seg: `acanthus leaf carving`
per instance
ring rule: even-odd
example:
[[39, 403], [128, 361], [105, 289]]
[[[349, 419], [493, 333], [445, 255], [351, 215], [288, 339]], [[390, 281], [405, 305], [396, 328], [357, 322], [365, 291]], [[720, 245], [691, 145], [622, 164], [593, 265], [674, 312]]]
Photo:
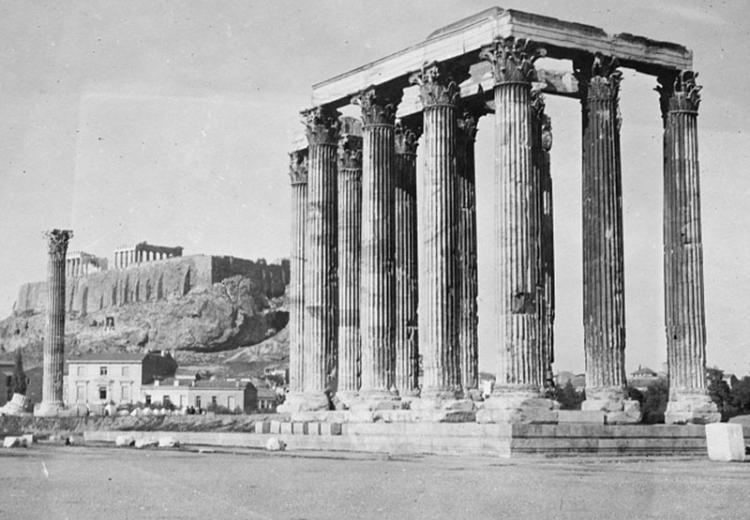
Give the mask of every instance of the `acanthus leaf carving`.
[[340, 138], [338, 146], [338, 161], [340, 170], [361, 170], [362, 166], [362, 137], [352, 134], [345, 134]]
[[660, 84], [655, 89], [660, 95], [660, 104], [663, 118], [665, 118], [669, 112], [686, 112], [697, 113], [701, 99], [700, 92], [703, 87], [695, 83], [699, 73], [689, 70], [683, 70], [675, 74], [663, 76], [658, 78]]
[[418, 140], [421, 134], [422, 130], [421, 126], [400, 119], [396, 121], [395, 130], [395, 148], [397, 154], [416, 154], [418, 145]]
[[396, 106], [400, 98], [401, 93], [392, 93], [383, 88], [369, 87], [358, 94], [351, 99], [351, 103], [360, 106], [362, 113], [362, 120], [364, 125], [385, 124], [391, 125], [395, 122]]
[[334, 111], [325, 107], [315, 107], [302, 113], [303, 115], [307, 138], [310, 145], [336, 145], [339, 137], [340, 124], [336, 116]]
[[512, 82], [532, 83], [538, 79], [534, 65], [537, 59], [546, 56], [546, 50], [530, 40], [511, 36], [504, 38], [498, 38], [490, 45], [481, 49], [479, 55], [480, 59], [488, 61], [492, 66], [492, 71], [496, 84]]
[[58, 260], [64, 259], [67, 251], [69, 241], [73, 236], [73, 232], [69, 230], [53, 229], [53, 230], [45, 232], [45, 237], [48, 241], [49, 255]]
[[585, 99], [592, 100], [617, 100], [622, 79], [622, 72], [618, 70], [619, 64], [619, 60], [613, 56], [606, 56], [600, 53], [597, 53], [575, 66], [575, 74], [584, 93]]
[[292, 185], [301, 184], [306, 184], [308, 179], [308, 149], [298, 150], [289, 153], [290, 161], [290, 167], [289, 172], [291, 183]]
[[460, 92], [459, 81], [463, 79], [458, 67], [449, 67], [438, 62], [424, 63], [421, 70], [413, 73], [409, 79], [410, 84], [419, 85], [419, 97], [424, 108], [441, 105], [455, 105], [460, 97]]

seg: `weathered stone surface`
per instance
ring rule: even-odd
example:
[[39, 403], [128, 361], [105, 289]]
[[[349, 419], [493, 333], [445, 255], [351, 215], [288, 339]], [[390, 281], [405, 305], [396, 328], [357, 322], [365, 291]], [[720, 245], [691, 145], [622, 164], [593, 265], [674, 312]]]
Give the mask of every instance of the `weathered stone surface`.
[[[105, 352], [139, 351], [144, 347], [154, 349], [175, 349], [179, 351], [201, 353], [228, 350], [261, 342], [286, 326], [288, 318], [283, 298], [272, 298], [264, 292], [261, 286], [248, 277], [236, 276], [224, 280], [210, 287], [168, 300], [130, 304], [105, 311], [89, 312], [87, 316], [67, 315], [65, 341], [66, 355], [73, 357], [78, 353]], [[0, 322], [0, 344], [7, 350], [23, 348], [25, 362], [32, 366], [40, 362], [46, 317], [42, 314], [12, 316]], [[116, 329], [103, 331], [104, 316], [114, 316]], [[273, 355], [279, 359], [287, 355], [286, 339]]]
[[605, 412], [593, 410], [591, 411], [577, 410], [557, 410], [558, 424], [576, 423], [605, 424]]
[[118, 447], [127, 447], [134, 446], [136, 440], [130, 435], [118, 435], [115, 440], [115, 445]]
[[286, 443], [276, 437], [272, 437], [267, 440], [265, 447], [267, 451], [283, 451], [286, 447]]
[[707, 424], [721, 421], [721, 416], [716, 405], [711, 399], [708, 394], [699, 391], [692, 394], [687, 394], [683, 393], [670, 396], [665, 413], [665, 423], [670, 424]]
[[170, 448], [179, 447], [180, 443], [175, 437], [171, 436], [164, 437], [160, 437], [158, 440], [158, 448]]
[[745, 461], [745, 446], [742, 426], [738, 424], [726, 423], [715, 423], [705, 425], [706, 440], [709, 459], [715, 461], [729, 462], [734, 461]]
[[158, 440], [151, 438], [140, 438], [135, 441], [134, 446], [137, 449], [142, 449], [152, 447], [156, 447], [158, 444]]

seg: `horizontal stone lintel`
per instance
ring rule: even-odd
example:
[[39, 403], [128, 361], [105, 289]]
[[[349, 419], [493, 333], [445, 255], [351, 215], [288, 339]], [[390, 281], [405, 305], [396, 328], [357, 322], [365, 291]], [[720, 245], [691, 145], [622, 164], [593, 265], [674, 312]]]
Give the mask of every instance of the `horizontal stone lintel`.
[[409, 74], [420, 69], [425, 62], [446, 61], [477, 53], [483, 47], [492, 43], [496, 37], [528, 38], [545, 46], [550, 58], [561, 59], [572, 59], [584, 53], [599, 53], [617, 57], [623, 66], [648, 74], [656, 75], [665, 70], [684, 70], [692, 68], [692, 52], [681, 45], [653, 40], [625, 33], [612, 35], [599, 28], [519, 11], [493, 8], [448, 28], [444, 32], [438, 31], [426, 40], [408, 48], [317, 84], [313, 86], [312, 100], [313, 106], [347, 104], [352, 95], [370, 86], [389, 83], [406, 84]]

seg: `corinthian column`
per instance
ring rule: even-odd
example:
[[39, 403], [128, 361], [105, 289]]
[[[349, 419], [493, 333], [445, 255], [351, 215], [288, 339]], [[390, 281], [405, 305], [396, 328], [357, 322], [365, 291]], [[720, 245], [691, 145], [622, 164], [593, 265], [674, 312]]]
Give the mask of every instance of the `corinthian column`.
[[323, 108], [316, 108], [306, 113], [306, 127], [309, 146], [307, 216], [305, 242], [304, 298], [305, 302], [304, 327], [304, 367], [303, 386], [304, 400], [298, 409], [316, 410], [329, 408], [329, 397], [335, 382], [337, 331], [337, 171], [336, 165], [339, 123], [332, 113]]
[[459, 336], [460, 318], [459, 308], [460, 288], [458, 257], [459, 200], [456, 161], [457, 105], [460, 93], [458, 83], [465, 78], [467, 70], [450, 70], [446, 65], [433, 63], [424, 65], [422, 70], [412, 75], [410, 81], [419, 85], [420, 98], [423, 106], [424, 175], [417, 188], [419, 249], [418, 253], [420, 352], [423, 364], [423, 382], [419, 407], [444, 409], [471, 406], [470, 402], [457, 401], [457, 397], [462, 397]]
[[63, 406], [63, 382], [65, 315], [65, 259], [69, 241], [72, 236], [72, 231], [55, 229], [45, 234], [48, 241], [48, 269], [47, 286], [48, 294], [46, 328], [43, 353], [43, 371], [42, 400], [35, 410], [35, 415], [48, 416], [55, 416]]
[[419, 367], [417, 315], [418, 294], [417, 259], [417, 211], [416, 188], [416, 167], [418, 139], [421, 132], [421, 125], [413, 121], [400, 120], [395, 128], [396, 162], [395, 208], [396, 247], [395, 252], [396, 292], [395, 353], [396, 358], [395, 375], [395, 385], [401, 396], [418, 396], [418, 375]]
[[304, 295], [305, 243], [305, 232], [307, 216], [308, 150], [304, 149], [290, 153], [291, 207], [291, 228], [290, 277], [288, 287], [289, 311], [289, 338], [290, 390], [289, 399], [294, 400], [303, 392], [304, 384], [304, 349], [303, 345], [305, 300]]
[[469, 104], [464, 101], [460, 116], [457, 120], [457, 175], [459, 206], [458, 235], [458, 276], [460, 288], [459, 313], [460, 311], [459, 336], [461, 385], [466, 397], [470, 397], [474, 390], [478, 390], [478, 317], [477, 298], [478, 294], [476, 208], [475, 160], [474, 151], [478, 119], [487, 112], [484, 97], [481, 93], [478, 102]]
[[666, 423], [701, 423], [718, 422], [721, 418], [716, 406], [708, 396], [705, 373], [705, 346], [706, 340], [700, 202], [697, 121], [701, 87], [694, 82], [698, 74], [684, 70], [676, 76], [660, 78], [661, 107], [664, 127], [664, 234], [665, 323], [670, 393], [665, 418]]
[[639, 422], [640, 414], [637, 402], [625, 400], [625, 327], [620, 140], [620, 128], [618, 96], [621, 77], [616, 59], [597, 54], [575, 65], [581, 91], [583, 135], [583, 311], [586, 376], [586, 399], [582, 405], [582, 410], [603, 410], [607, 415], [607, 422]]
[[360, 386], [361, 361], [359, 296], [360, 292], [360, 255], [362, 208], [362, 133], [360, 121], [352, 118], [341, 118], [342, 128], [338, 148], [338, 245], [339, 300], [338, 349], [338, 383], [337, 396], [346, 407], [356, 396]]
[[358, 407], [366, 409], [395, 408], [401, 406], [394, 385], [395, 359], [394, 327], [395, 323], [395, 281], [394, 258], [395, 252], [394, 199], [395, 161], [394, 126], [396, 104], [400, 100], [402, 93], [400, 89], [388, 90], [381, 88], [369, 88], [351, 100], [361, 107], [363, 124], [362, 169], [362, 199], [360, 317], [362, 373]]
[[554, 402], [541, 398], [543, 357], [539, 331], [539, 309], [537, 303], [539, 267], [539, 177], [532, 161], [532, 103], [531, 83], [537, 79], [533, 63], [544, 52], [528, 40], [498, 39], [493, 45], [482, 50], [480, 56], [490, 62], [495, 82], [494, 94], [495, 102], [496, 154], [494, 231], [498, 281], [494, 296], [498, 317], [498, 370], [493, 395], [486, 405], [480, 420], [545, 421], [554, 420]]

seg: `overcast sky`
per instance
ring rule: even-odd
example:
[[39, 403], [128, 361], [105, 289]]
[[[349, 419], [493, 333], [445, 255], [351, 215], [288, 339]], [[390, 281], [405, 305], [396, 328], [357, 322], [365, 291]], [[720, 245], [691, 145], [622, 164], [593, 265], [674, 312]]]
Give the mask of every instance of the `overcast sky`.
[[[46, 255], [42, 232], [56, 226], [75, 230], [71, 248], [110, 257], [116, 246], [141, 241], [185, 247], [185, 254], [223, 254], [272, 260], [289, 254], [288, 149], [300, 129], [298, 111], [310, 104], [311, 85], [421, 41], [434, 30], [496, 4], [485, 1], [205, 1], [46, 2], [0, 0], [0, 237], [0, 315], [9, 313], [21, 282], [44, 279]], [[749, 25], [745, 2], [658, 1], [647, 0], [578, 2], [508, 1], [503, 6], [603, 27], [611, 33], [626, 32], [683, 44], [694, 50], [694, 64], [704, 88], [699, 122], [709, 364], [742, 374], [750, 372], [750, 321], [745, 319], [750, 249], [747, 245], [750, 143], [745, 127], [750, 111], [746, 93]], [[626, 285], [627, 365], [630, 370], [641, 363], [658, 369], [666, 358], [663, 320], [661, 124], [654, 79], [625, 70], [621, 95]], [[557, 369], [582, 370], [580, 144], [580, 107], [575, 100], [547, 97], [547, 109], [553, 120], [552, 168], [555, 185], [557, 289]], [[481, 120], [477, 146], [481, 254], [486, 259], [488, 195], [492, 174], [492, 125], [489, 117]], [[480, 367], [494, 371], [492, 316], [482, 310]], [[480, 264], [481, 293], [495, 280], [491, 262]]]

